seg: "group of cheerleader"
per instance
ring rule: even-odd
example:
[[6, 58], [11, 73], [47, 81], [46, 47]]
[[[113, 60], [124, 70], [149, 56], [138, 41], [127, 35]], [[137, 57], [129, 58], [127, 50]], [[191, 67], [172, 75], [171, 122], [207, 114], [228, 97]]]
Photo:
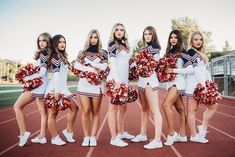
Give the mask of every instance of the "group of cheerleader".
[[[25, 115], [23, 112], [25, 106], [36, 100], [41, 117], [41, 127], [40, 132], [36, 137], [31, 139], [31, 143], [36, 143], [43, 144], [47, 143], [46, 135], [47, 127], [51, 135], [51, 144], [58, 145], [64, 145], [67, 143], [62, 140], [58, 133], [56, 125], [56, 120], [59, 110], [54, 107], [45, 105], [45, 97], [48, 95], [53, 95], [55, 100], [59, 100], [62, 95], [66, 97], [70, 103], [68, 104], [69, 112], [67, 115], [67, 126], [62, 132], [65, 137], [66, 141], [71, 143], [75, 142], [73, 131], [78, 111], [80, 106], [82, 113], [82, 125], [84, 136], [82, 146], [97, 146], [97, 142], [96, 137], [99, 126], [101, 102], [105, 91], [105, 83], [93, 84], [85, 77], [80, 77], [77, 87], [77, 99], [75, 99], [73, 94], [68, 90], [67, 81], [67, 72], [71, 66], [76, 70], [86, 73], [91, 72], [97, 74], [101, 70], [105, 71], [108, 67], [110, 71], [106, 81], [113, 80], [117, 84], [117, 88], [123, 85], [128, 88], [129, 78], [129, 68], [134, 66], [138, 68], [137, 63], [129, 64], [129, 60], [132, 58], [133, 54], [130, 49], [126, 30], [124, 24], [118, 23], [113, 26], [109, 40], [108, 48], [108, 52], [102, 48], [99, 31], [95, 30], [91, 30], [88, 35], [84, 48], [78, 54], [76, 59], [72, 64], [68, 60], [68, 55], [66, 51], [66, 40], [64, 36], [60, 35], [56, 35], [52, 38], [50, 34], [46, 33], [40, 34], [37, 40], [37, 50], [34, 59], [36, 60], [34, 65], [39, 67], [38, 72], [22, 79], [26, 82], [41, 77], [43, 84], [36, 88], [31, 90], [25, 90], [14, 104], [14, 109], [20, 133], [19, 139], [19, 146], [24, 146], [27, 142], [31, 134], [26, 128]], [[168, 135], [164, 145], [171, 145], [175, 142], [187, 142], [186, 130], [186, 121], [189, 127], [191, 135], [189, 140], [193, 142], [207, 143], [206, 135], [208, 124], [218, 107], [217, 103], [207, 105], [207, 108], [203, 115], [203, 119], [202, 124], [196, 127], [196, 114], [198, 106], [198, 102], [193, 98], [194, 91], [198, 83], [205, 85], [206, 80], [211, 80], [207, 67], [208, 59], [203, 48], [204, 40], [201, 32], [194, 32], [191, 37], [190, 43], [190, 47], [187, 51], [183, 45], [183, 40], [181, 32], [177, 30], [173, 30], [169, 35], [166, 52], [166, 57], [177, 56], [176, 68], [168, 68], [165, 73], [172, 74], [176, 74], [175, 79], [166, 83], [167, 93], [162, 105], [166, 118], [168, 126]], [[141, 107], [140, 133], [135, 136], [127, 132], [124, 127], [125, 117], [127, 109], [127, 102], [121, 103], [109, 103], [108, 121], [111, 137], [110, 144], [114, 146], [124, 147], [129, 145], [124, 140], [124, 138], [136, 143], [148, 140], [147, 133], [147, 123], [150, 113], [153, 117], [155, 138], [143, 147], [147, 149], [153, 149], [163, 147], [161, 139], [163, 121], [160, 109], [158, 94], [159, 86], [159, 80], [157, 76], [157, 70], [155, 70], [147, 76], [138, 76], [138, 90]], [[142, 50], [152, 57], [156, 62], [161, 59], [160, 54], [161, 49], [155, 27], [149, 26], [143, 30], [142, 41], [144, 46]], [[174, 128], [174, 113], [172, 107], [173, 105], [180, 118], [180, 128], [178, 133]], [[187, 98], [187, 105], [183, 104], [183, 93]], [[52, 71], [52, 78], [48, 80], [48, 71]], [[53, 105], [53, 102], [48, 101]]]

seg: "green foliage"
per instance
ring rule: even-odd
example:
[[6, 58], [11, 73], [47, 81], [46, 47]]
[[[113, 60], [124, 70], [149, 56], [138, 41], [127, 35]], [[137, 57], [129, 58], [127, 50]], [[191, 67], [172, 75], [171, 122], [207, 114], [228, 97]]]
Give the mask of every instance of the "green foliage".
[[232, 49], [232, 48], [227, 40], [226, 42], [225, 40], [225, 45], [223, 47], [223, 51], [231, 51]]
[[183, 37], [183, 41], [185, 48], [189, 48], [189, 41], [192, 33], [196, 31], [200, 31], [203, 35], [205, 43], [204, 44], [206, 52], [212, 52], [214, 50], [214, 46], [209, 44], [212, 40], [211, 37], [212, 33], [208, 31], [202, 31], [200, 27], [195, 19], [191, 19], [188, 17], [182, 17], [178, 19], [175, 19], [175, 18], [171, 20], [172, 22], [172, 30], [176, 29], [181, 31]]
[[134, 56], [139, 52], [141, 51], [144, 46], [141, 40], [138, 40], [135, 47], [132, 49], [133, 55]]
[[69, 71], [67, 77], [67, 81], [78, 81], [80, 79], [74, 75], [73, 74], [71, 71]]

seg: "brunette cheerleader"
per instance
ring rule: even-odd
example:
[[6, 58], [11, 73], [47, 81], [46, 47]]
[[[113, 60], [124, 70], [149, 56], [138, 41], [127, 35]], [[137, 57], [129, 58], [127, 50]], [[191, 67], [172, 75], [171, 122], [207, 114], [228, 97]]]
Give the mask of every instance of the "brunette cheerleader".
[[[182, 98], [182, 93], [184, 92], [185, 88], [185, 79], [184, 74], [194, 73], [193, 72], [193, 68], [192, 64], [190, 60], [190, 57], [187, 52], [184, 48], [183, 45], [183, 41], [181, 32], [177, 30], [173, 30], [170, 34], [168, 39], [168, 43], [166, 53], [167, 51], [166, 56], [170, 58], [174, 57], [177, 58], [177, 68], [175, 69], [168, 69], [168, 73], [176, 73], [176, 76], [174, 80], [170, 82], [167, 82], [166, 85], [168, 93], [163, 102], [163, 108], [166, 116], [168, 127], [168, 134], [166, 142], [163, 144], [167, 145], [171, 145], [175, 142], [177, 141], [182, 142], [187, 142], [187, 138], [185, 132], [186, 119], [185, 110]], [[178, 113], [179, 113], [180, 117], [180, 129], [179, 134], [174, 131], [174, 115], [172, 111], [172, 107], [173, 105]]]
[[[53, 51], [51, 60], [51, 64], [53, 75], [51, 80], [46, 90], [46, 94], [50, 93], [55, 95], [55, 99], [59, 100], [59, 95], [62, 94], [67, 97], [70, 98], [71, 104], [70, 106], [69, 104], [70, 112], [68, 113], [67, 122], [67, 128], [62, 131], [68, 142], [75, 142], [75, 140], [73, 137], [73, 131], [74, 125], [76, 118], [78, 107], [75, 101], [72, 97], [72, 93], [68, 90], [67, 81], [67, 72], [69, 65], [69, 63], [67, 59], [66, 46], [66, 42], [65, 38], [61, 35], [55, 35], [52, 40], [53, 44]], [[59, 136], [56, 126], [56, 119], [58, 112], [59, 111], [52, 107], [48, 109], [48, 128], [52, 136], [51, 143], [51, 144], [58, 145], [62, 145], [66, 144]]]

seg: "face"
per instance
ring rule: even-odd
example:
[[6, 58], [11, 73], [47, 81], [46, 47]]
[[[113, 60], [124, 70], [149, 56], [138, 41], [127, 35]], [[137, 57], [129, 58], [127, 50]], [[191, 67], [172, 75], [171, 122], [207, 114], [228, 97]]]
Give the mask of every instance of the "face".
[[119, 25], [118, 25], [115, 31], [115, 37], [119, 39], [122, 39], [124, 36], [124, 32], [125, 34], [123, 26]]
[[148, 30], [145, 30], [144, 33], [144, 38], [147, 43], [150, 43], [151, 42], [153, 37], [152, 33]]
[[38, 42], [39, 46], [41, 49], [45, 49], [47, 47], [47, 43], [45, 38], [42, 36], [40, 36]]
[[90, 44], [93, 45], [97, 45], [98, 41], [98, 37], [96, 33], [93, 33], [90, 38]]
[[170, 40], [170, 45], [173, 46], [177, 45], [178, 39], [177, 35], [173, 33], [172, 35], [171, 33]]
[[198, 34], [196, 34], [193, 38], [192, 43], [192, 47], [196, 48], [197, 49], [201, 48], [203, 41], [202, 36]]
[[60, 39], [57, 46], [58, 50], [62, 51], [65, 50], [66, 44], [65, 39], [64, 38], [60, 38]]

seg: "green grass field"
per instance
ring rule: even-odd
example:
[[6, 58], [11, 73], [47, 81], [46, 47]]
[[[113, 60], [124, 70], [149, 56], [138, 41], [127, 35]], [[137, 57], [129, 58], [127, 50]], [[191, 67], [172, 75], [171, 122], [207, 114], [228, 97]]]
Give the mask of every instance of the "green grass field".
[[[12, 106], [15, 102], [22, 92], [12, 92], [8, 93], [8, 92], [6, 93], [0, 93], [0, 108], [10, 106]], [[23, 88], [19, 86], [5, 86], [7, 85], [1, 86], [0, 84], [0, 91], [5, 90], [21, 89]], [[69, 90], [73, 93], [75, 93], [77, 88], [78, 87], [70, 87]]]

